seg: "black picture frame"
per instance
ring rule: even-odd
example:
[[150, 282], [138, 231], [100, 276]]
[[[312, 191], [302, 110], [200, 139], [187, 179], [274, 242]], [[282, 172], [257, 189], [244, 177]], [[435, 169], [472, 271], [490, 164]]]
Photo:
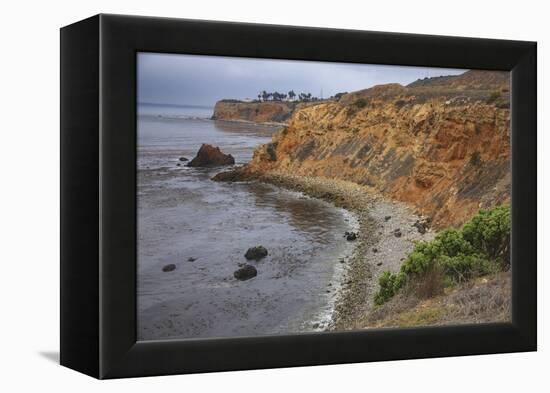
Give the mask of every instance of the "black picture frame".
[[[530, 42], [324, 29], [113, 15], [104, 14], [61, 28], [61, 364], [97, 378], [111, 378], [358, 362], [530, 351], [537, 349], [536, 243], [536, 43]], [[488, 324], [234, 338], [177, 340], [136, 342], [136, 55], [137, 51], [380, 64], [499, 70], [511, 70], [512, 198], [512, 322]]]

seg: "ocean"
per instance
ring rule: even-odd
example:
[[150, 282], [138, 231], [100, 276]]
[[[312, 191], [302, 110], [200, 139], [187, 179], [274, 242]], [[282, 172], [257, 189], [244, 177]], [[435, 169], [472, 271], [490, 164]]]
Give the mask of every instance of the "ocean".
[[[339, 259], [351, 253], [354, 244], [344, 240], [344, 232], [357, 229], [357, 222], [353, 215], [326, 202], [308, 197], [299, 193], [256, 182], [221, 183], [210, 180], [215, 174], [229, 168], [189, 168], [179, 158], [192, 159], [203, 142], [211, 144], [234, 156], [237, 166], [252, 159], [254, 148], [270, 141], [277, 127], [210, 120], [214, 108], [158, 105], [145, 104], [138, 107], [137, 151], [138, 251], [137, 270], [138, 340], [255, 336], [307, 332], [323, 330], [329, 323], [342, 270]], [[232, 276], [241, 263], [253, 263], [259, 274], [248, 281], [238, 281]], [[268, 249], [268, 256], [257, 262], [249, 262], [243, 257], [248, 248], [261, 244]], [[175, 263], [176, 270], [163, 273], [162, 266]]]

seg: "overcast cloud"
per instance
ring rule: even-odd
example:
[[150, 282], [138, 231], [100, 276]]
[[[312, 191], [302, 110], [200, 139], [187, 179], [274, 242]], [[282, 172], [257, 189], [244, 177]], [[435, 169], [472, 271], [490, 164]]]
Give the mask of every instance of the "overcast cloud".
[[309, 92], [316, 96], [328, 97], [339, 92], [359, 90], [380, 84], [397, 82], [404, 85], [420, 78], [463, 73], [465, 70], [434, 68], [372, 65], [265, 59], [169, 54], [139, 53], [138, 58], [138, 102], [164, 104], [213, 106], [217, 100], [228, 98], [238, 99], [253, 98], [262, 90], [286, 93], [290, 90], [297, 92]]

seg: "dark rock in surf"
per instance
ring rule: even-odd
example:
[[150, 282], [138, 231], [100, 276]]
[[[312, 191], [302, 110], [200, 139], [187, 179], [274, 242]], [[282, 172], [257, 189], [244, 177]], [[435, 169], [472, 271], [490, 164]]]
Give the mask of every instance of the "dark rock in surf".
[[180, 161], [184, 162], [189, 160], [185, 157], [180, 157], [179, 160]]
[[231, 154], [225, 154], [217, 147], [207, 144], [202, 144], [202, 145], [197, 153], [196, 157], [191, 160], [187, 165], [189, 167], [212, 167], [228, 165], [232, 165], [236, 162]]
[[257, 274], [257, 270], [254, 266], [250, 265], [244, 265], [244, 266], [234, 272], [234, 276], [237, 280], [241, 280], [242, 281], [250, 279], [256, 276]]
[[249, 260], [258, 260], [267, 256], [268, 252], [266, 248], [260, 245], [261, 246], [253, 247], [249, 248], [245, 254], [245, 258]]
[[162, 269], [163, 272], [170, 272], [175, 270], [176, 269], [176, 265], [174, 264], [167, 264], [169, 265], [165, 265]]

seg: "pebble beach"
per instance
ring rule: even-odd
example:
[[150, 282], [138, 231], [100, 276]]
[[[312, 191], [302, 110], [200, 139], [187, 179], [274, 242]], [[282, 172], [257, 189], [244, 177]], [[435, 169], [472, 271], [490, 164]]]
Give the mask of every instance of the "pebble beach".
[[337, 288], [337, 293], [331, 321], [324, 330], [347, 330], [354, 326], [354, 321], [367, 315], [373, 306], [373, 298], [378, 286], [378, 278], [382, 272], [388, 270], [395, 272], [399, 270], [402, 262], [417, 241], [434, 239], [434, 232], [429, 229], [423, 234], [414, 224], [423, 219], [405, 204], [385, 199], [370, 188], [346, 181], [319, 177], [305, 177], [272, 172], [254, 177], [256, 180], [300, 192], [311, 197], [322, 199], [351, 212], [357, 217], [359, 227], [354, 251], [348, 256], [336, 262], [344, 265], [344, 272]]

